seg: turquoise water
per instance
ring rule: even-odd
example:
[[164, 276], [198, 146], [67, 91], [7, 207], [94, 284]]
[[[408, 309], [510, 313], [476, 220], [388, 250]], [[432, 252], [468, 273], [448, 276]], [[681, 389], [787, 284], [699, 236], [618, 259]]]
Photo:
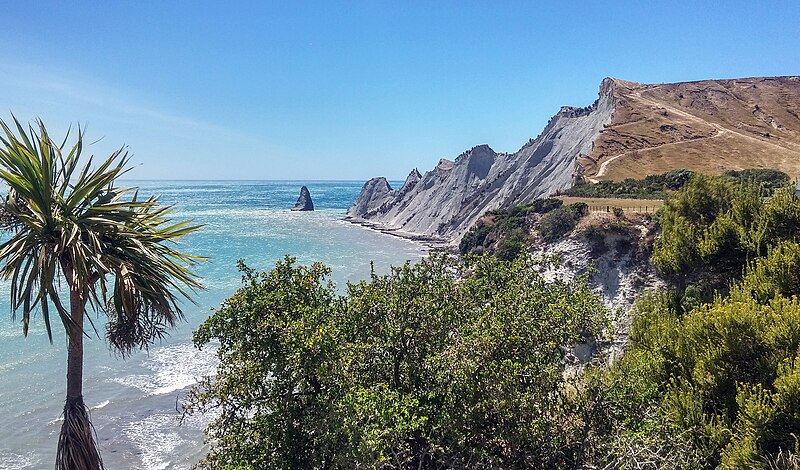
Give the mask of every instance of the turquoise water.
[[[204, 451], [202, 430], [209, 417], [195, 417], [179, 425], [177, 407], [188, 388], [200, 377], [214, 372], [214, 349], [198, 351], [190, 343], [192, 331], [239, 286], [241, 277], [234, 265], [239, 258], [255, 269], [266, 270], [287, 253], [304, 263], [320, 260], [333, 269], [332, 279], [338, 286], [369, 276], [371, 260], [377, 272], [385, 272], [389, 266], [420, 258], [425, 253], [420, 245], [342, 221], [343, 216], [360, 191], [361, 182], [168, 182], [134, 181], [125, 183], [139, 186], [143, 194], [161, 194], [163, 202], [175, 205], [175, 218], [189, 218], [206, 225], [203, 231], [186, 238], [183, 250], [211, 258], [198, 269], [208, 288], [197, 295], [197, 305], [185, 304], [186, 322], [179, 325], [165, 341], [126, 360], [115, 357], [100, 338], [87, 341], [84, 395], [92, 414], [104, 460], [109, 468], [183, 469], [198, 461]], [[65, 344], [63, 333], [57, 333], [51, 346], [38, 320], [26, 339], [22, 337], [21, 325], [10, 320], [7, 284], [0, 287], [0, 341], [0, 469], [52, 468], [65, 390]], [[292, 212], [287, 209], [293, 205], [303, 184], [308, 186], [317, 210], [313, 212]]]

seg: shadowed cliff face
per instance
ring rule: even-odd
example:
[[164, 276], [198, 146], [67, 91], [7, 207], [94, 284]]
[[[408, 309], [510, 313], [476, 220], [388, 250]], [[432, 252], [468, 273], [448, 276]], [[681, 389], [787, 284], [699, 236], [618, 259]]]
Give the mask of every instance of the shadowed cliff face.
[[422, 235], [456, 243], [474, 222], [488, 210], [528, 202], [537, 197], [546, 196], [571, 186], [578, 175], [592, 181], [607, 179], [641, 178], [679, 168], [685, 168], [709, 174], [749, 168], [775, 168], [795, 178], [800, 177], [800, 77], [771, 77], [648, 85], [608, 78], [601, 83], [599, 98], [592, 106], [585, 108], [564, 107], [554, 116], [540, 135], [512, 154], [498, 154], [486, 145], [477, 146], [452, 161], [442, 159], [434, 169], [421, 176], [415, 169], [401, 190], [393, 191], [383, 178], [370, 180], [348, 214], [348, 218], [402, 234]]
[[592, 152], [592, 144], [602, 128], [610, 122], [614, 108], [613, 81], [607, 78], [602, 84], [599, 98], [595, 104], [587, 108], [563, 107], [550, 121], [542, 133], [513, 154], [498, 154], [487, 145], [479, 145], [465, 152], [453, 161], [442, 159], [434, 169], [421, 175], [414, 169], [400, 190], [392, 190], [384, 178], [378, 178], [368, 181], [355, 203], [347, 213], [351, 220], [364, 222], [402, 234], [424, 235], [456, 243], [475, 221], [488, 210], [521, 203], [562, 190], [572, 185], [578, 157]]

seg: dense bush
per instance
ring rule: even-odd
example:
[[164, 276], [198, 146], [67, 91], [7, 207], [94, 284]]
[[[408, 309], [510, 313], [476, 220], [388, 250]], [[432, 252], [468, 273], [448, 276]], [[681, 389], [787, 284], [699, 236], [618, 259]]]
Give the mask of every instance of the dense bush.
[[[695, 280], [682, 290], [650, 293], [636, 303], [627, 351], [611, 368], [587, 374], [583, 402], [593, 403], [597, 413], [588, 416], [591, 432], [612, 437], [598, 440], [597, 463], [613, 467], [639, 467], [645, 462], [653, 462], [653, 468], [797, 468], [800, 427], [800, 246], [796, 240], [800, 231], [800, 206], [793, 192], [779, 191], [767, 200], [761, 196], [763, 189], [754, 184], [734, 185], [721, 178], [696, 177], [667, 203], [659, 219], [664, 233], [652, 260], [669, 273], [691, 274]], [[743, 271], [745, 275], [724, 295], [712, 287], [716, 281], [733, 282]]]
[[479, 222], [474, 226], [464, 235], [459, 243], [459, 250], [461, 254], [473, 253], [478, 247], [482, 247], [484, 244], [488, 235], [496, 229], [491, 225], [487, 225], [483, 222]]
[[[584, 183], [576, 185], [565, 192], [566, 195], [580, 197], [609, 198], [658, 199], [664, 199], [671, 192], [680, 189], [687, 184], [695, 172], [684, 169], [675, 169], [660, 175], [651, 175], [639, 180], [628, 178], [622, 181], [601, 181], [597, 183]], [[731, 170], [724, 173], [722, 178], [734, 184], [742, 184], [751, 183], [767, 191], [783, 188], [792, 182], [789, 175], [778, 170], [770, 169], [748, 169], [739, 171]]]
[[723, 173], [723, 177], [734, 183], [751, 183], [768, 190], [773, 190], [783, 188], [791, 184], [791, 179], [789, 175], [781, 171], [773, 169], [747, 169], [743, 170], [730, 170]]
[[530, 213], [545, 214], [560, 207], [564, 203], [558, 198], [545, 198], [543, 199], [536, 199], [530, 203], [515, 206], [509, 209], [501, 209], [489, 211], [484, 215], [492, 221], [488, 223], [482, 219], [463, 236], [459, 244], [459, 250], [462, 255], [472, 253], [481, 252], [484, 248], [488, 239], [499, 240], [495, 249], [496, 254], [502, 259], [511, 260], [524, 251], [527, 234], [526, 220]]
[[469, 276], [460, 280], [463, 267], [440, 255], [418, 263], [393, 269], [390, 274], [348, 286], [347, 295], [340, 297], [326, 280], [328, 270], [320, 265], [296, 266], [291, 258], [278, 263], [272, 271], [259, 274], [243, 266], [243, 286], [197, 330], [194, 341], [201, 347], [219, 341], [217, 377], [207, 379], [189, 398], [188, 411], [215, 409], [219, 414], [207, 430], [213, 446], [201, 467], [249, 469], [276, 468], [569, 468], [581, 454], [582, 433], [567, 405], [573, 386], [568, 386], [563, 347], [599, 333], [605, 324], [604, 309], [590, 292], [584, 276], [571, 282], [544, 281], [539, 263], [524, 255], [509, 263], [486, 257], [470, 261]]
[[582, 202], [578, 202], [566, 206], [562, 206], [542, 216], [537, 226], [538, 230], [545, 241], [552, 242], [572, 231], [575, 227], [580, 218], [588, 214], [588, 205]]
[[662, 238], [656, 243], [652, 259], [655, 266], [662, 274], [671, 278], [681, 290], [694, 283], [703, 291], [707, 301], [716, 290], [725, 291], [730, 282], [741, 277], [743, 268], [749, 260], [766, 253], [769, 248], [784, 240], [798, 240], [800, 236], [800, 201], [794, 192], [787, 190], [775, 191], [771, 197], [765, 197], [762, 188], [753, 184], [736, 185], [720, 178], [695, 175], [685, 188], [667, 200], [659, 213], [659, 220], [662, 227]]
[[795, 450], [796, 437], [800, 434], [800, 300], [779, 295], [762, 304], [743, 288], [735, 288], [730, 295], [681, 315], [672, 308], [668, 296], [657, 296], [641, 301], [638, 306], [628, 351], [604, 378], [607, 386], [604, 392], [590, 398], [604, 403], [605, 423], [613, 422], [616, 440], [627, 441], [627, 446], [643, 435], [652, 437], [650, 445], [662, 439], [677, 436], [682, 438], [661, 449], [663, 458], [670, 452], [692, 457], [695, 463], [684, 468], [766, 468], [766, 462], [780, 453]]
[[658, 175], [651, 175], [639, 180], [628, 178], [622, 181], [601, 181], [597, 183], [584, 183], [576, 185], [565, 192], [567, 196], [602, 198], [664, 199], [670, 191], [678, 190], [686, 184], [694, 172], [684, 169], [677, 169]]

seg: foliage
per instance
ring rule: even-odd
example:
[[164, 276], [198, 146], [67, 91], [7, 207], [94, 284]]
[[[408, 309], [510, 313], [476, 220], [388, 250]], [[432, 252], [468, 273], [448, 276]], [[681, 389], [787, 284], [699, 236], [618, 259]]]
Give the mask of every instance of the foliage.
[[588, 214], [588, 207], [586, 203], [578, 202], [569, 205], [560, 207], [544, 215], [540, 220], [537, 227], [544, 240], [548, 242], [552, 242], [573, 230], [580, 218]]
[[800, 300], [779, 296], [763, 305], [743, 290], [735, 289], [730, 296], [698, 308], [680, 318], [669, 306], [669, 300], [663, 297], [639, 307], [631, 338], [631, 349], [613, 369], [612, 375], [622, 375], [631, 367], [649, 367], [649, 372], [625, 376], [634, 393], [618, 404], [627, 420], [627, 433], [638, 433], [655, 426], [663, 433], [686, 433], [693, 453], [703, 457], [704, 467], [743, 468], [759, 467], [765, 458], [794, 448], [796, 436], [800, 430]]
[[604, 325], [603, 309], [587, 288], [585, 276], [571, 282], [546, 282], [539, 272], [543, 265], [524, 254], [510, 263], [488, 257], [470, 259], [467, 267], [438, 254], [415, 265], [393, 268], [389, 274], [348, 286], [347, 295], [340, 297], [325, 279], [329, 271], [321, 265], [297, 266], [291, 258], [280, 261], [272, 271], [259, 274], [243, 266], [243, 287], [198, 329], [194, 340], [200, 348], [218, 340], [220, 363], [217, 376], [206, 380], [190, 397], [188, 412], [215, 408], [219, 414], [208, 430], [213, 446], [202, 467], [220, 468], [567, 468], [580, 452], [579, 433], [565, 404], [569, 402], [563, 346], [581, 341], [588, 335], [598, 335]]
[[[188, 222], [173, 222], [168, 218], [171, 209], [159, 206], [156, 198], [140, 200], [133, 188], [118, 188], [114, 182], [127, 171], [128, 157], [121, 148], [93, 169], [91, 157], [84, 165], [80, 160], [83, 148], [83, 132], [78, 128], [76, 143], [67, 149], [68, 134], [61, 144], [51, 139], [41, 120], [25, 129], [15, 118], [14, 129], [0, 120], [0, 176], [10, 189], [3, 205], [2, 227], [10, 233], [0, 248], [0, 277], [9, 281], [12, 316], [21, 311], [23, 334], [27, 335], [32, 313], [39, 309], [50, 341], [53, 337], [51, 313], [53, 309], [66, 330], [68, 342], [67, 367], [67, 396], [56, 458], [56, 468], [101, 468], [103, 464], [93, 438], [93, 433], [82, 395], [82, 377], [84, 318], [88, 318], [87, 305], [108, 316], [107, 340], [109, 344], [124, 355], [136, 348], [145, 348], [164, 334], [166, 329], [181, 318], [180, 298], [189, 298], [192, 290], [200, 287], [199, 280], [190, 268], [201, 258], [178, 252], [171, 243], [199, 229]], [[60, 287], [66, 284], [70, 305], [63, 306]]]
[[159, 206], [157, 197], [140, 200], [134, 188], [120, 188], [113, 185], [127, 170], [128, 157], [121, 148], [92, 170], [91, 159], [79, 169], [79, 161], [83, 147], [83, 134], [79, 129], [76, 143], [67, 151], [50, 138], [42, 121], [27, 130], [16, 120], [17, 133], [1, 122], [5, 136], [0, 136], [0, 176], [10, 187], [3, 210], [9, 221], [5, 226], [11, 233], [10, 239], [0, 246], [0, 259], [5, 263], [0, 271], [0, 276], [11, 281], [11, 310], [22, 312], [23, 332], [27, 334], [31, 313], [39, 307], [51, 342], [52, 332], [49, 312], [52, 305], [68, 332], [75, 322], [58, 295], [58, 274], [61, 269], [69, 287], [75, 289], [97, 309], [109, 315], [109, 343], [125, 354], [135, 347], [144, 347], [163, 334], [163, 326], [171, 326], [181, 315], [179, 297], [189, 298], [190, 290], [201, 286], [189, 268], [201, 258], [181, 253], [168, 244], [199, 229], [188, 221], [174, 223], [168, 218], [171, 208]]
[[[560, 207], [563, 203], [559, 198], [545, 198], [543, 199], [536, 199], [529, 203], [515, 206], [509, 209], [500, 209], [488, 211], [483, 219], [476, 223], [462, 238], [459, 244], [459, 250], [462, 255], [472, 253], [480, 253], [486, 246], [488, 241], [498, 241], [496, 249], [497, 255], [506, 260], [511, 260], [520, 254], [524, 249], [524, 243], [527, 237], [526, 219], [532, 214], [545, 214]], [[490, 219], [490, 223], [483, 220]]]
[[[683, 188], [696, 173], [686, 169], [675, 169], [659, 175], [649, 175], [642, 179], [628, 178], [622, 181], [602, 181], [595, 183], [581, 183], [567, 190], [564, 194], [569, 196], [599, 198], [652, 199], [665, 199], [670, 193]], [[774, 190], [785, 187], [791, 183], [791, 178], [786, 173], [773, 169], [746, 169], [744, 170], [730, 170], [723, 173], [722, 178], [734, 184], [752, 184], [770, 193]]]
[[783, 188], [791, 184], [791, 177], [787, 174], [781, 171], [773, 169], [769, 169], [755, 168], [756, 169], [734, 170], [728, 170], [721, 175], [726, 179], [734, 183], [750, 183], [769, 191]]
[[511, 261], [520, 255], [525, 249], [525, 241], [527, 238], [525, 231], [521, 228], [516, 228], [501, 239], [497, 246], [495, 256], [501, 260], [507, 261]]
[[680, 289], [685, 289], [687, 284], [693, 283], [705, 291], [704, 297], [707, 302], [715, 291], [725, 291], [731, 281], [739, 278], [748, 261], [764, 254], [780, 240], [797, 240], [800, 235], [800, 201], [794, 192], [787, 190], [775, 191], [771, 197], [765, 197], [761, 189], [753, 184], [734, 185], [724, 179], [695, 175], [685, 188], [667, 200], [659, 213], [659, 221], [662, 228], [662, 236], [655, 246], [652, 260], [655, 266], [662, 274], [670, 277], [678, 283]]
[[581, 183], [567, 190], [564, 194], [570, 196], [579, 197], [602, 198], [649, 199], [664, 199], [670, 191], [674, 191], [683, 187], [695, 172], [684, 169], [675, 169], [660, 175], [651, 175], [639, 180], [628, 178], [620, 182], [612, 181], [601, 181], [597, 183]]
[[[800, 296], [800, 219], [795, 191], [774, 191], [770, 197], [751, 179], [741, 184], [699, 175], [667, 201], [659, 217], [663, 232], [652, 261], [663, 272], [679, 278], [675, 289], [646, 294], [636, 302], [626, 353], [607, 368], [587, 369], [576, 401], [586, 410], [580, 417], [585, 427], [585, 450], [597, 468], [794, 468], [797, 464], [797, 438], [800, 434]], [[603, 234], [587, 231], [587, 240], [599, 239]]]
[[[679, 293], [662, 292], [644, 296], [636, 303], [628, 350], [609, 370], [597, 373], [586, 401], [597, 403], [602, 411], [593, 416], [593, 431], [614, 437], [600, 445], [608, 455], [607, 461], [620, 464], [628, 456], [661, 456], [666, 467], [668, 456], [687, 458], [678, 468], [789, 468], [796, 464], [797, 438], [800, 434], [800, 286], [800, 245], [791, 239], [791, 230], [777, 230], [774, 245], [746, 265], [745, 274], [726, 296], [717, 295], [710, 303], [700, 302], [687, 306]], [[713, 220], [713, 209], [696, 216]], [[759, 218], [758, 211], [750, 211], [749, 221]], [[777, 201], [790, 201], [776, 194]]]
[[488, 225], [482, 222], [478, 222], [475, 226], [471, 227], [469, 231], [464, 235], [459, 243], [459, 252], [462, 254], [475, 253], [477, 249], [483, 247], [489, 234], [495, 231], [497, 229], [492, 225]]

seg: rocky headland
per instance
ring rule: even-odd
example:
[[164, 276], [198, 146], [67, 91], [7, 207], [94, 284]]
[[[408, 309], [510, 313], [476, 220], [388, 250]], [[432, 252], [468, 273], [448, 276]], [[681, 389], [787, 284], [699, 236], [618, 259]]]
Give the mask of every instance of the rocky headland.
[[393, 189], [384, 177], [370, 179], [347, 214], [348, 220], [397, 235], [455, 245], [473, 224], [488, 210], [509, 207], [563, 191], [579, 181], [618, 180], [661, 173], [671, 169], [686, 168], [710, 174], [747, 168], [776, 168], [796, 178], [800, 174], [800, 76], [701, 81], [670, 84], [648, 85], [610, 78], [602, 80], [598, 99], [587, 108], [562, 107], [540, 134], [513, 153], [497, 153], [487, 145], [477, 145], [453, 160], [443, 159], [431, 170], [421, 175], [415, 168], [400, 189]]

